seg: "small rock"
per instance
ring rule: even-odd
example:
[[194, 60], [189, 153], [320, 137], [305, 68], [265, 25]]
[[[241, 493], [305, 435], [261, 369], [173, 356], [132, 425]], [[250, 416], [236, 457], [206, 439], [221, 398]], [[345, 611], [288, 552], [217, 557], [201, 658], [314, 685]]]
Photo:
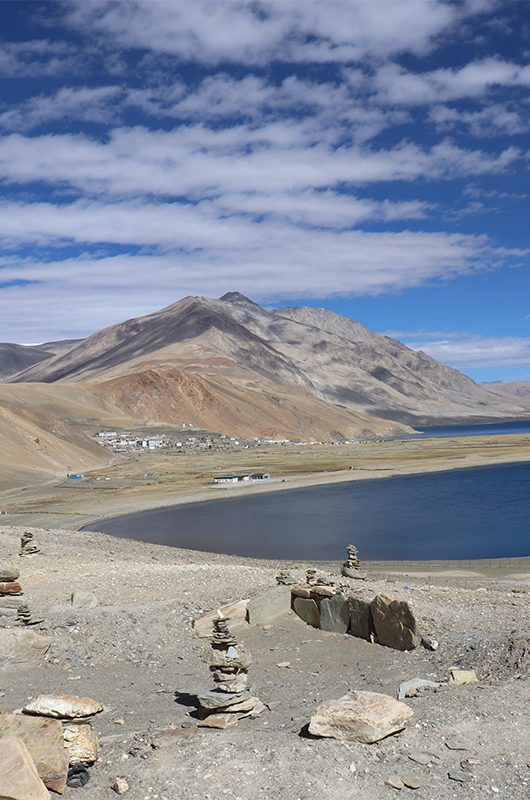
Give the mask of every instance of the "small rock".
[[461, 760], [460, 765], [462, 769], [471, 769], [475, 766], [480, 765], [480, 760], [475, 758], [466, 758], [466, 759]]
[[470, 774], [465, 772], [459, 772], [455, 770], [448, 772], [449, 779], [462, 783], [469, 782], [471, 778]]
[[354, 762], [352, 762], [349, 767], [350, 772], [355, 773], [357, 772], [357, 768]]
[[424, 648], [430, 651], [436, 651], [439, 646], [439, 642], [434, 638], [430, 636], [423, 635], [421, 639], [421, 643]]
[[427, 680], [417, 678], [403, 682], [400, 684], [397, 696], [399, 700], [409, 697], [414, 697], [426, 690], [439, 688], [442, 684]]
[[422, 781], [418, 779], [414, 776], [407, 774], [401, 774], [400, 776], [403, 783], [406, 787], [414, 790], [420, 788], [422, 785]]
[[84, 763], [85, 764], [93, 764], [97, 759], [99, 755], [99, 746], [97, 737], [92, 727], [89, 723], [65, 723], [63, 726], [63, 736], [67, 750], [70, 764]]
[[17, 581], [9, 581], [7, 582], [0, 582], [0, 595], [23, 595], [22, 585]]
[[116, 778], [111, 787], [118, 795], [123, 795], [129, 790], [129, 786], [127, 782], [124, 778]]
[[290, 663], [289, 661], [285, 661], [277, 664], [277, 667], [282, 668], [288, 668], [290, 667]]
[[196, 620], [192, 623], [195, 634], [202, 638], [211, 637], [212, 633], [214, 620], [221, 616], [227, 620], [232, 628], [238, 625], [245, 625], [247, 617], [247, 607], [249, 602], [248, 598], [237, 602], [223, 605], [218, 610], [207, 613]]
[[71, 603], [74, 608], [92, 608], [98, 606], [98, 599], [93, 593], [85, 591], [74, 591], [71, 595]]
[[450, 668], [448, 671], [448, 683], [452, 685], [466, 685], [478, 683], [478, 679], [474, 670], [466, 670], [455, 668]]
[[198, 726], [225, 730], [233, 728], [237, 726], [239, 721], [237, 716], [224, 713], [226, 714], [213, 714], [198, 722]]
[[20, 570], [16, 567], [0, 567], [0, 583], [16, 581], [20, 575]]
[[385, 785], [386, 785], [397, 790], [401, 790], [405, 788], [405, 785], [399, 776], [392, 776], [385, 780]]

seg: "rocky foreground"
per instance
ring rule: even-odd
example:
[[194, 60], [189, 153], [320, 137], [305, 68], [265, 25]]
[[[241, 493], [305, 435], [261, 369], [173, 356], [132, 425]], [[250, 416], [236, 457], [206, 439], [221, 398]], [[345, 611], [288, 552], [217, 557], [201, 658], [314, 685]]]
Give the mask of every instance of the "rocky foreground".
[[[66, 788], [63, 797], [112, 798], [121, 790], [132, 800], [221, 797], [246, 799], [262, 797], [378, 800], [407, 792], [421, 799], [504, 797], [517, 800], [530, 796], [530, 624], [530, 571], [466, 572], [407, 574], [404, 568], [389, 572], [367, 570], [366, 580], [354, 582], [352, 590], [365, 600], [380, 594], [408, 602], [423, 633], [440, 644], [434, 652], [420, 646], [411, 651], [400, 651], [344, 634], [314, 629], [290, 611], [269, 624], [237, 626], [237, 638], [253, 659], [248, 671], [249, 689], [267, 708], [224, 731], [201, 726], [196, 716], [197, 697], [211, 689], [211, 675], [203, 659], [206, 639], [197, 637], [192, 621], [225, 603], [258, 597], [276, 586], [276, 576], [289, 565], [179, 550], [88, 533], [0, 527], [1, 566], [19, 568], [25, 611], [2, 618], [0, 631], [23, 630], [50, 637], [51, 645], [45, 654], [15, 654], [5, 647], [0, 651], [0, 713], [33, 706], [37, 696], [71, 694], [93, 699], [104, 708], [90, 720], [100, 744], [100, 757], [89, 770], [90, 781], [80, 789]], [[328, 703], [351, 693], [375, 692], [395, 698], [402, 682], [418, 678], [442, 684], [401, 700], [410, 710], [402, 730], [371, 744], [310, 735], [310, 719], [328, 714]], [[479, 682], [465, 685], [448, 684], [449, 669], [474, 670]], [[39, 551], [18, 555], [23, 532], [34, 533]], [[308, 563], [288, 570], [302, 582]], [[325, 569], [340, 579], [340, 564]]]

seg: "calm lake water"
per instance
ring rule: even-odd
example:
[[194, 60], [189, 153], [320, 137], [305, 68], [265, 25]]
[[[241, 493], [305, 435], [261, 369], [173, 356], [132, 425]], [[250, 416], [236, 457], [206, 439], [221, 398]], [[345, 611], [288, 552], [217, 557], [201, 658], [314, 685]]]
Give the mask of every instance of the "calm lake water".
[[110, 534], [150, 542], [206, 551], [264, 558], [317, 561], [344, 559], [346, 544], [353, 542], [358, 548], [362, 560], [410, 560], [491, 558], [530, 555], [530, 462], [459, 470], [421, 475], [350, 482], [190, 504], [136, 513], [87, 526], [87, 530], [102, 530]]
[[398, 439], [448, 438], [456, 437], [510, 434], [526, 434], [530, 433], [530, 420], [526, 421], [505, 422], [455, 426], [457, 425], [435, 426], [420, 428], [417, 434], [406, 434], [395, 438]]

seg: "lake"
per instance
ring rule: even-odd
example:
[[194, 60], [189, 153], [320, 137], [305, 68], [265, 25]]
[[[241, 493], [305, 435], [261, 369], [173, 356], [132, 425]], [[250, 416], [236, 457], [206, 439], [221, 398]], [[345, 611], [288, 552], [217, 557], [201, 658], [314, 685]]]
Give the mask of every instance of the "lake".
[[417, 433], [400, 435], [394, 438], [400, 440], [432, 438], [448, 438], [474, 436], [497, 435], [522, 434], [530, 434], [530, 420], [526, 421], [519, 421], [490, 423], [467, 425], [452, 425], [420, 427]]
[[355, 543], [363, 560], [415, 560], [493, 558], [530, 555], [530, 463], [517, 463], [425, 474], [348, 482], [196, 503], [145, 511], [92, 524], [86, 530], [101, 530], [113, 535], [149, 542], [220, 553], [275, 559], [319, 561], [344, 559], [347, 543]]

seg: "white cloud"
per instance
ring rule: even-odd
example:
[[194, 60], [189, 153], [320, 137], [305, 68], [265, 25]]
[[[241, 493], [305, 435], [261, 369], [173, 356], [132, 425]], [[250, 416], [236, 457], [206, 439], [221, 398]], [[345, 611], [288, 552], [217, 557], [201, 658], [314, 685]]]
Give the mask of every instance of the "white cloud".
[[31, 129], [40, 125], [64, 119], [87, 122], [111, 122], [115, 114], [115, 101], [123, 94], [119, 86], [77, 87], [64, 87], [51, 94], [36, 96], [17, 106], [11, 107], [9, 111], [0, 112], [0, 127], [12, 130], [20, 130]]
[[0, 76], [12, 78], [39, 76], [40, 78], [54, 76], [73, 69], [77, 70], [79, 66], [78, 54], [73, 46], [65, 42], [39, 39], [32, 40], [9, 42], [0, 40]]
[[485, 138], [502, 135], [507, 135], [511, 136], [527, 132], [529, 128], [529, 122], [518, 110], [510, 108], [505, 104], [494, 103], [475, 111], [464, 110], [444, 105], [436, 106], [430, 109], [428, 117], [440, 130], [445, 131], [460, 127], [468, 130], [474, 137]]
[[457, 100], [465, 98], [479, 98], [495, 87], [530, 87], [530, 66], [517, 64], [496, 58], [488, 58], [483, 60], [469, 63], [459, 68], [452, 69], [444, 68], [426, 72], [412, 72], [395, 63], [389, 63], [382, 66], [375, 73], [372, 85], [380, 102], [385, 104], [410, 106], [415, 105], [425, 105]]
[[432, 341], [423, 341], [407, 342], [408, 347], [418, 350], [422, 350], [438, 360], [461, 369], [488, 368], [494, 368], [523, 365], [530, 365], [530, 337], [495, 337], [467, 335], [459, 334], [456, 338], [448, 337]]
[[379, 0], [375, 3], [344, 0], [280, 0], [238, 0], [178, 2], [159, 0], [94, 0], [86, 4], [73, 1], [66, 4], [70, 24], [81, 30], [89, 30], [108, 37], [120, 47], [145, 49], [207, 64], [230, 62], [261, 64], [276, 59], [285, 61], [350, 62], [369, 57], [382, 58], [402, 52], [424, 53], [432, 47], [436, 37], [464, 19], [492, 7], [493, 2], [464, 0], [458, 4], [439, 0], [400, 3], [393, 0]]

